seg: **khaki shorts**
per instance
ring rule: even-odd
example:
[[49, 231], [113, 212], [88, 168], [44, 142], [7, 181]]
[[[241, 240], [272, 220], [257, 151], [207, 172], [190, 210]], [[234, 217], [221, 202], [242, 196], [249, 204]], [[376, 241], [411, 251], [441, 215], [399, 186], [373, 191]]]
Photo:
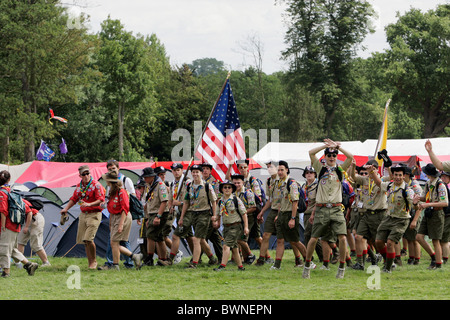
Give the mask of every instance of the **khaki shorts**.
[[192, 224], [194, 231], [194, 237], [200, 239], [206, 239], [206, 238], [208, 234], [209, 226], [211, 221], [211, 217], [210, 210], [207, 210], [203, 211], [193, 211], [192, 216]]
[[386, 214], [386, 210], [379, 210], [375, 211], [368, 211], [364, 212], [359, 221], [358, 226], [356, 231], [357, 235], [363, 236], [366, 240], [371, 240], [376, 238], [378, 228]]
[[0, 233], [0, 267], [5, 268], [10, 268], [11, 258], [13, 258], [15, 262], [26, 260], [24, 256], [17, 248], [17, 239], [18, 233], [7, 229]]
[[97, 231], [102, 219], [102, 212], [93, 212], [85, 213], [81, 212], [79, 216], [78, 228], [77, 233], [77, 244], [82, 244], [86, 241], [94, 241]]
[[[187, 211], [183, 219], [183, 225], [180, 227], [177, 223], [177, 227], [175, 229], [174, 234], [179, 237], [185, 239], [192, 237], [193, 237], [192, 226], [192, 218], [193, 212], [191, 211]], [[179, 218], [177, 218], [178, 222]]]
[[382, 220], [379, 226], [377, 231], [376, 240], [381, 240], [385, 242], [388, 240], [398, 243], [402, 238], [410, 222], [410, 219], [392, 217], [388, 215]]
[[433, 240], [441, 240], [444, 232], [444, 228], [445, 216], [443, 210], [433, 211], [431, 217], [429, 218], [424, 215], [418, 231], [419, 234], [428, 235], [429, 238]]
[[242, 223], [238, 222], [240, 223], [236, 223], [229, 226], [224, 226], [223, 231], [224, 245], [225, 245], [232, 249], [238, 247], [238, 240], [242, 240], [244, 234], [243, 232], [243, 228]]
[[43, 249], [43, 234], [45, 223], [45, 217], [39, 212], [35, 215], [34, 215], [32, 220], [27, 234], [24, 233], [22, 229], [18, 236], [18, 244], [25, 246], [30, 240], [30, 247], [33, 252], [38, 252]]
[[318, 238], [329, 234], [329, 227], [331, 230], [336, 236], [342, 235], [346, 235], [347, 233], [346, 221], [341, 207], [333, 207], [329, 208], [325, 207], [317, 207], [314, 218], [311, 237]]
[[298, 214], [295, 219], [295, 225], [293, 229], [289, 228], [289, 223], [291, 219], [292, 215], [292, 211], [286, 211], [278, 213], [278, 218], [276, 222], [277, 234], [277, 239], [283, 239], [288, 242], [299, 242], [300, 238], [299, 229], [299, 219]]
[[446, 242], [450, 242], [450, 216], [446, 216], [444, 219], [444, 229], [441, 241], [445, 243]]
[[270, 233], [274, 235], [277, 233], [275, 221], [275, 217], [276, 218], [278, 214], [278, 210], [272, 209], [271, 210], [266, 219], [264, 223], [264, 233]]
[[[421, 216], [420, 216], [417, 222], [416, 228], [412, 229], [410, 227], [410, 223], [411, 225], [412, 217], [409, 221], [408, 227], [407, 228], [405, 232], [403, 237], [408, 241], [415, 241], [419, 230], [422, 218]], [[413, 213], [410, 214], [413, 215]]]
[[160, 242], [164, 241], [163, 230], [167, 222], [167, 213], [163, 213], [162, 217], [160, 219], [160, 224], [156, 226], [152, 224], [157, 215], [157, 213], [150, 213], [148, 217], [148, 223], [146, 231], [146, 238], [147, 238], [156, 242]]
[[165, 226], [163, 228], [163, 237], [168, 237], [170, 234], [172, 230], [172, 226], [175, 219], [175, 215], [172, 213], [173, 214], [168, 214], [168, 217]]
[[248, 220], [248, 224], [249, 232], [248, 238], [256, 239], [261, 237], [261, 231], [260, 226], [257, 221], [257, 215], [254, 213], [249, 213], [251, 214], [247, 215]]
[[121, 217], [121, 214], [110, 214], [110, 233], [111, 241], [119, 242], [122, 241], [128, 241], [130, 232], [131, 231], [132, 219], [132, 218], [130, 213], [126, 215], [123, 226], [123, 229], [121, 233], [118, 232], [118, 229]]

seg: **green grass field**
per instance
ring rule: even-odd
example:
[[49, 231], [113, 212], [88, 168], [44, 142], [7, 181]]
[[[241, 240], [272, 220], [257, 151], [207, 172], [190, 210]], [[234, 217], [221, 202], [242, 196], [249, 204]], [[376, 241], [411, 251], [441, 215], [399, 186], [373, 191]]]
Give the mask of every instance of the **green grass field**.
[[[180, 264], [167, 267], [143, 267], [140, 271], [126, 269], [122, 266], [120, 271], [106, 271], [88, 270], [87, 260], [82, 258], [49, 258], [52, 266], [47, 268], [39, 268], [34, 276], [28, 276], [25, 270], [11, 266], [11, 278], [0, 278], [1, 299], [16, 300], [22, 299], [45, 300], [53, 299], [60, 300], [234, 300], [403, 300], [407, 299], [422, 300], [436, 300], [447, 299], [450, 291], [450, 265], [443, 265], [442, 270], [427, 270], [430, 260], [427, 254], [423, 254], [420, 265], [416, 266], [408, 266], [404, 260], [404, 267], [397, 268], [392, 274], [380, 273], [380, 289], [369, 289], [367, 283], [372, 274], [347, 268], [344, 280], [335, 278], [337, 266], [332, 264], [329, 271], [319, 270], [320, 264], [311, 273], [311, 279], [301, 279], [302, 268], [294, 268], [294, 257], [291, 250], [286, 250], [281, 270], [270, 270], [270, 265], [259, 267], [247, 265], [245, 271], [239, 273], [236, 266], [229, 264], [224, 272], [214, 272], [212, 267], [204, 263], [195, 270], [184, 268], [190, 258], [184, 258]], [[68, 288], [75, 283], [75, 273], [66, 273], [71, 264], [79, 267], [79, 289]], [[99, 265], [104, 264], [104, 259], [98, 258]], [[33, 256], [32, 261], [41, 262]], [[275, 256], [273, 250], [270, 255]]]

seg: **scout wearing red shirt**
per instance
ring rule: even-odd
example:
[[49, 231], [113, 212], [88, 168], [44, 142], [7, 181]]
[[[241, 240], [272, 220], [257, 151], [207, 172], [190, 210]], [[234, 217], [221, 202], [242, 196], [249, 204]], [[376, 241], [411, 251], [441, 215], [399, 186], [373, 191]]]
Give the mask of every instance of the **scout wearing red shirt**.
[[96, 269], [97, 265], [96, 256], [96, 247], [94, 241], [97, 231], [102, 219], [102, 212], [103, 208], [99, 205], [105, 202], [105, 190], [101, 184], [97, 181], [94, 181], [90, 174], [89, 167], [90, 166], [84, 165], [79, 167], [79, 176], [81, 179], [68, 203], [66, 207], [60, 211], [60, 212], [63, 217], [67, 215], [68, 210], [77, 203], [80, 205], [81, 215], [80, 213], [77, 234], [77, 243], [84, 243], [90, 269]]

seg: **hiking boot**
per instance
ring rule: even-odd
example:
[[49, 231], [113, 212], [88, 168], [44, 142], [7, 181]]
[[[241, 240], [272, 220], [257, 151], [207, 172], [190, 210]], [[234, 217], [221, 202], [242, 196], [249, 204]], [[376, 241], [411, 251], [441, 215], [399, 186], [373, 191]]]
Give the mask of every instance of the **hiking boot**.
[[255, 266], [263, 266], [265, 263], [265, 261], [261, 258], [260, 258], [256, 261]]
[[197, 269], [197, 264], [192, 263], [188, 263], [188, 265], [184, 268], [187, 269]]
[[143, 254], [132, 254], [132, 259], [135, 264], [136, 268], [136, 270], [141, 270], [139, 269], [143, 266], [142, 265]]
[[302, 273], [302, 278], [306, 279], [310, 279], [310, 272], [311, 268], [309, 267], [307, 267], [305, 266]]
[[106, 270], [110, 270], [111, 268], [111, 266], [106, 264], [103, 266], [101, 266], [97, 267], [97, 270], [101, 271]]
[[344, 278], [345, 268], [338, 268], [338, 273], [337, 271], [336, 278], [338, 279], [342, 279]]
[[252, 265], [256, 258], [255, 255], [250, 255], [244, 260], [244, 264], [251, 265]]
[[181, 262], [183, 256], [183, 252], [179, 250], [178, 250], [176, 255], [174, 259], [173, 260], [173, 264], [177, 264]]
[[353, 271], [354, 270], [359, 270], [364, 271], [364, 266], [358, 262], [356, 263], [352, 266]]
[[275, 261], [271, 258], [266, 258], [265, 263], [268, 264], [273, 264], [274, 262]]
[[331, 269], [327, 266], [325, 265], [323, 265], [318, 269], [321, 270], [327, 270], [327, 271]]
[[403, 266], [402, 261], [400, 257], [396, 257], [394, 260], [394, 262], [397, 266], [401, 267]]
[[6, 278], [10, 277], [10, 274], [5, 272], [4, 270], [1, 275], [2, 278]]
[[211, 265], [216, 265], [218, 263], [218, 259], [214, 256], [211, 256], [209, 259], [209, 260], [208, 264]]
[[218, 272], [225, 270], [225, 266], [221, 265], [219, 267], [212, 269], [215, 271], [220, 271]]
[[437, 269], [436, 268], [436, 262], [435, 261], [431, 261], [431, 262], [428, 268], [426, 269], [431, 270]]
[[303, 261], [301, 260], [303, 259], [296, 259], [295, 263], [295, 267], [303, 267], [304, 265]]
[[270, 268], [270, 270], [281, 270], [281, 267], [277, 267], [274, 265], [273, 264]]
[[29, 276], [33, 276], [35, 272], [35, 271], [38, 267], [38, 264], [33, 262], [34, 263], [29, 262], [23, 266], [24, 270], [25, 268]]
[[331, 260], [330, 261], [331, 264], [336, 264], [339, 260], [339, 254], [334, 255], [333, 253]]
[[413, 265], [415, 259], [414, 258], [410, 258], [407, 260], [407, 264], [409, 265]]
[[47, 261], [43, 263], [42, 262], [41, 268], [44, 267], [45, 268], [46, 267], [50, 267], [51, 265], [52, 264], [48, 261]]
[[402, 250], [401, 248], [401, 256], [406, 256], [407, 254], [407, 250], [403, 248]]
[[393, 272], [391, 270], [386, 268], [385, 266], [382, 270], [382, 272], [386, 273], [390, 273], [389, 274]]
[[168, 266], [169, 264], [169, 262], [165, 260], [158, 259], [157, 264], [157, 266]]
[[118, 264], [113, 264], [110, 268], [110, 270], [116, 271], [120, 271], [120, 268]]

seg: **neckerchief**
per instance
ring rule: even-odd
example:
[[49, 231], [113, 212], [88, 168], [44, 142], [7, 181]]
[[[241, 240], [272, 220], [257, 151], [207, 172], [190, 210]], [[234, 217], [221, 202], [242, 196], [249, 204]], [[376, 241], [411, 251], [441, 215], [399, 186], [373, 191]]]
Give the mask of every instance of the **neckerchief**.
[[85, 197], [88, 190], [93, 180], [92, 176], [88, 184], [84, 187], [83, 186], [82, 181], [80, 181], [80, 186], [81, 198], [84, 198]]

